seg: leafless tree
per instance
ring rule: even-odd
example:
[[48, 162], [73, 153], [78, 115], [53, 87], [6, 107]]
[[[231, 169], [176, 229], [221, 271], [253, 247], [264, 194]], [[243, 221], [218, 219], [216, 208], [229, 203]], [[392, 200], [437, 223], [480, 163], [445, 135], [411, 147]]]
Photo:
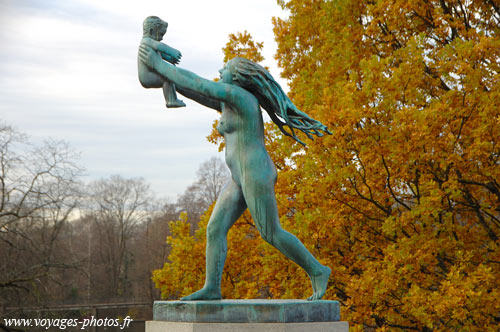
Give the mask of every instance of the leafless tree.
[[188, 216], [190, 222], [195, 224], [198, 222], [201, 215], [217, 198], [224, 186], [229, 180], [230, 175], [226, 165], [220, 158], [212, 157], [212, 158], [202, 163], [197, 170], [197, 179], [185, 190], [183, 194], [178, 197], [177, 204], [180, 211], [187, 212]]
[[175, 203], [163, 202], [160, 208], [153, 209], [153, 212], [146, 222], [142, 224], [131, 244], [131, 248], [134, 258], [134, 264], [131, 270], [131, 276], [134, 280], [133, 284], [134, 294], [141, 294], [148, 297], [148, 299], [152, 301], [160, 299], [160, 293], [152, 281], [151, 277], [152, 271], [162, 268], [167, 259], [170, 249], [166, 242], [167, 237], [170, 233], [169, 222], [177, 220], [179, 212]]
[[148, 184], [141, 178], [126, 179], [118, 175], [114, 175], [109, 178], [97, 181], [89, 185], [89, 192], [90, 212], [87, 217], [91, 220], [94, 226], [89, 235], [94, 238], [92, 245], [96, 248], [94, 252], [98, 253], [98, 261], [94, 260], [94, 264], [100, 263], [100, 268], [104, 274], [99, 282], [93, 285], [94, 291], [98, 291], [102, 296], [124, 296], [131, 290], [129, 270], [132, 256], [129, 247], [130, 242], [140, 224], [144, 224], [150, 217], [150, 204], [152, 200], [152, 195]]
[[43, 288], [47, 286], [47, 282], [57, 269], [75, 268], [79, 266], [78, 260], [61, 254], [56, 250], [60, 243], [60, 235], [75, 209], [81, 196], [77, 180], [82, 171], [75, 162], [78, 156], [63, 141], [47, 140], [39, 146], [30, 143], [27, 136], [4, 124], [0, 124], [0, 298], [9, 301], [9, 305], [29, 302], [30, 295], [43, 294]]
[[201, 164], [197, 172], [197, 181], [195, 182], [198, 187], [199, 195], [207, 206], [211, 205], [217, 198], [221, 192], [225, 184], [229, 181], [230, 173], [225, 163], [219, 157], [213, 157]]

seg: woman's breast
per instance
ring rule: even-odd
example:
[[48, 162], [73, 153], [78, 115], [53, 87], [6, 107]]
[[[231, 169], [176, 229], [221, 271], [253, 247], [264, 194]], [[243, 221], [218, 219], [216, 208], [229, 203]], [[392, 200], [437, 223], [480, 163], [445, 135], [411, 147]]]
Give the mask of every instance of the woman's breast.
[[229, 122], [221, 120], [220, 120], [217, 126], [216, 125], [216, 130], [222, 135], [228, 134], [234, 131], [235, 130], [235, 126], [234, 123]]
[[241, 120], [232, 110], [224, 109], [223, 110], [222, 115], [216, 128], [219, 133], [224, 136], [225, 134], [229, 134], [235, 131], [237, 127], [238, 121], [242, 121]]

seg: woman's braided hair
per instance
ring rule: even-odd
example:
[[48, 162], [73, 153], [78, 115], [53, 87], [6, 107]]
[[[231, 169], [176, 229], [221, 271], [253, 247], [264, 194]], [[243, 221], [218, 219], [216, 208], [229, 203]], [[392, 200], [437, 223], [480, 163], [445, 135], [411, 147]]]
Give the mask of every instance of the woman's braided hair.
[[[228, 68], [231, 72], [234, 80], [238, 86], [244, 88], [256, 96], [260, 104], [266, 111], [272, 120], [286, 136], [293, 137], [296, 141], [305, 146], [305, 144], [297, 137], [294, 128], [303, 132], [311, 139], [313, 139], [312, 135], [323, 136], [322, 131], [326, 133], [331, 134], [327, 127], [320, 122], [310, 117], [305, 113], [299, 110], [287, 96], [279, 85], [265, 68], [256, 63], [241, 57], [235, 57], [227, 63]], [[285, 124], [290, 128], [291, 133], [284, 129]]]

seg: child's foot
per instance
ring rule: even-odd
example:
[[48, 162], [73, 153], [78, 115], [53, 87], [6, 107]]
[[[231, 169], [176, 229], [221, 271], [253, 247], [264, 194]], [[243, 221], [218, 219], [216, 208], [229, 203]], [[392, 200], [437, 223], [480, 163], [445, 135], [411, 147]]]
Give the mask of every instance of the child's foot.
[[311, 282], [312, 280], [313, 291], [313, 295], [311, 296], [306, 300], [311, 301], [312, 301], [321, 299], [324, 295], [325, 294], [331, 270], [329, 267], [325, 266], [324, 265], [320, 274], [314, 276], [310, 276]]
[[168, 102], [167, 101], [166, 107], [169, 108], [175, 108], [184, 107], [187, 105], [181, 100], [174, 100], [176, 101]]

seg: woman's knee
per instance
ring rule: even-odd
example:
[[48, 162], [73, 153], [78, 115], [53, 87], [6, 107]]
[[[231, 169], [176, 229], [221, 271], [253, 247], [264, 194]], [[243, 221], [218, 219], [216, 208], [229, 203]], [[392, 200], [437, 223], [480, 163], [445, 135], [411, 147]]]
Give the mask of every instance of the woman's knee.
[[265, 228], [264, 226], [264, 229], [260, 229], [260, 233], [263, 239], [268, 243], [274, 246], [279, 245], [282, 239], [284, 230], [280, 227], [273, 227]]
[[209, 223], [207, 227], [206, 235], [207, 237], [207, 241], [213, 241], [225, 236], [226, 231], [223, 226], [217, 223]]
[[297, 237], [280, 227], [276, 227], [271, 231], [266, 234], [261, 233], [264, 240], [275, 247], [280, 248], [289, 245], [296, 245], [299, 241]]
[[270, 244], [274, 246], [273, 241], [273, 235], [272, 233], [270, 234], [266, 232], [262, 232], [261, 230], [260, 234], [263, 240]]

